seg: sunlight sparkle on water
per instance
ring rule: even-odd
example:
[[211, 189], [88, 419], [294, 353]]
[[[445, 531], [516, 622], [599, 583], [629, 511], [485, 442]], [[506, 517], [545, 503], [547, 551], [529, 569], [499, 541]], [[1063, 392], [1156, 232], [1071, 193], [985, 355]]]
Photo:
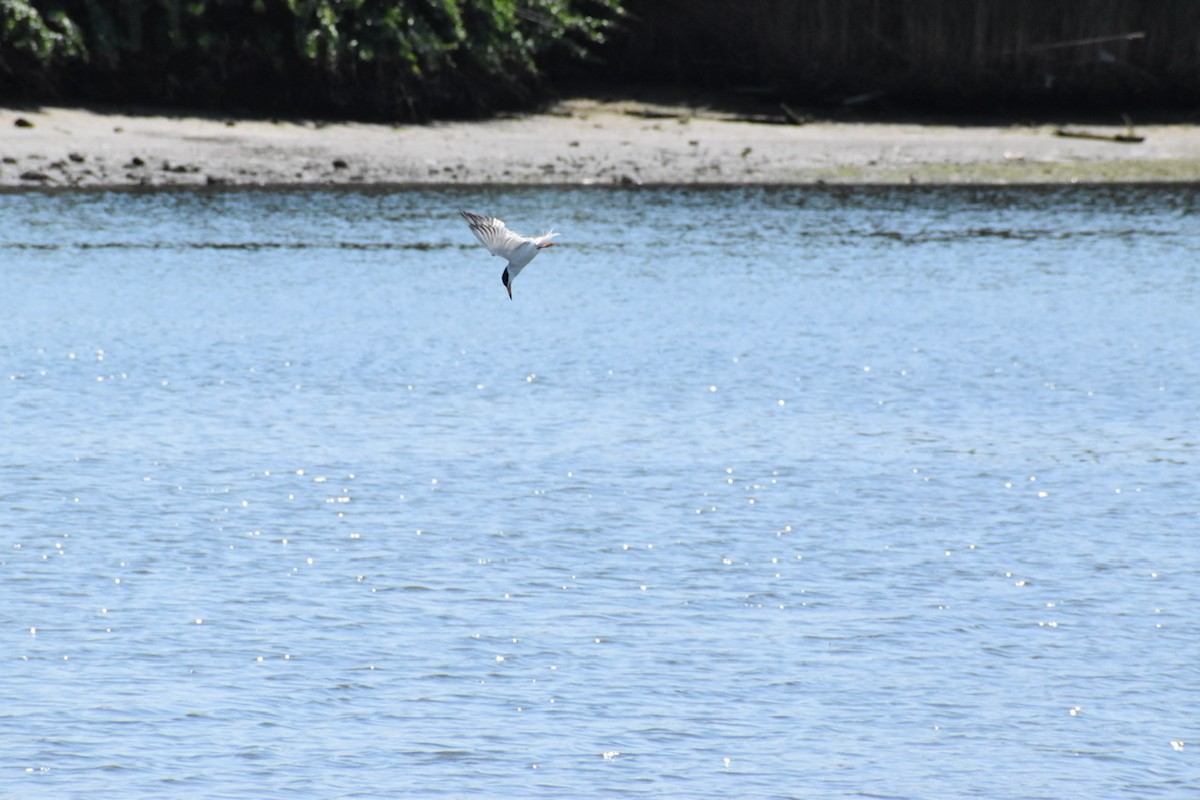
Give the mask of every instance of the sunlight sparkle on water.
[[[0, 592], [13, 654], [0, 699], [22, 735], [7, 742], [0, 796], [67, 796], [76, 791], [141, 800], [164, 794], [252, 796], [266, 784], [324, 797], [445, 793], [483, 797], [667, 796], [761, 800], [801, 788], [811, 796], [973, 796], [993, 773], [1000, 797], [1175, 797], [1200, 776], [1184, 740], [1200, 713], [1190, 676], [1200, 556], [1182, 521], [1195, 519], [1196, 421], [1200, 291], [1189, 254], [1200, 252], [1196, 188], [864, 189], [859, 188], [598, 191], [519, 189], [0, 195], [4, 339], [5, 526]], [[522, 297], [495, 297], [465, 252], [481, 255], [464, 226], [436, 211], [501, 198], [516, 220], [558, 216], [580, 245], [534, 271]]]

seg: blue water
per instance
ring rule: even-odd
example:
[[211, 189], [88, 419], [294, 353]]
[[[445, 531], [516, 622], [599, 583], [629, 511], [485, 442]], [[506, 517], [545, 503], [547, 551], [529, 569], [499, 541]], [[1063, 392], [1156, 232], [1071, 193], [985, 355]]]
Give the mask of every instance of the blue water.
[[[739, 797], [1194, 798], [1200, 771], [1200, 189], [1060, 189], [756, 190], [437, 190], [342, 193], [2, 194], [0, 202], [0, 796], [27, 798]], [[454, 212], [498, 213], [520, 231], [562, 230], [561, 246], [540, 254], [505, 296], [500, 271]]]

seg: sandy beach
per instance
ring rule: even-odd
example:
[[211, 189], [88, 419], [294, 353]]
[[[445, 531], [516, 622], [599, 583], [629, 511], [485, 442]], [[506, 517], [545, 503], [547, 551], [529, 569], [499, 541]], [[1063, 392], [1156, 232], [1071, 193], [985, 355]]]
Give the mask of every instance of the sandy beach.
[[795, 124], [686, 105], [578, 98], [561, 101], [541, 113], [509, 116], [488, 121], [402, 125], [249, 119], [196, 115], [170, 116], [93, 108], [45, 107], [0, 109], [0, 189], [226, 186], [300, 186], [537, 184], [541, 185], [772, 184], [1006, 184], [1200, 181], [1200, 127], [1182, 124], [1137, 126], [1138, 144], [1109, 139], [1129, 133], [1125, 125], [958, 125], [902, 123], [805, 121]]

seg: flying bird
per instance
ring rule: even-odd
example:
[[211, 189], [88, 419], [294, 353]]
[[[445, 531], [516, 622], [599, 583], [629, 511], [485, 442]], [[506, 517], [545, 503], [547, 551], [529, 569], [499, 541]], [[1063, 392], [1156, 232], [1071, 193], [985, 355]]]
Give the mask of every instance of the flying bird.
[[493, 217], [475, 214], [461, 210], [461, 215], [466, 221], [473, 233], [492, 255], [506, 258], [507, 264], [501, 276], [502, 282], [512, 300], [512, 283], [523, 268], [535, 257], [539, 250], [554, 246], [550, 239], [559, 234], [551, 229], [539, 237], [523, 237], [508, 229], [503, 221]]

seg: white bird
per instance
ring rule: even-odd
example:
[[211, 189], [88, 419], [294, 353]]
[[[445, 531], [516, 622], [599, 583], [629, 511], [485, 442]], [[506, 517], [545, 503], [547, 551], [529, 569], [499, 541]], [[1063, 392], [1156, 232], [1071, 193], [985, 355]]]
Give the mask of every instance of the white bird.
[[502, 274], [502, 282], [512, 300], [512, 282], [522, 269], [535, 257], [539, 250], [554, 246], [550, 239], [559, 234], [551, 229], [539, 237], [523, 237], [508, 229], [503, 221], [493, 217], [474, 214], [461, 210], [461, 215], [466, 221], [473, 233], [492, 255], [505, 258], [508, 262]]

